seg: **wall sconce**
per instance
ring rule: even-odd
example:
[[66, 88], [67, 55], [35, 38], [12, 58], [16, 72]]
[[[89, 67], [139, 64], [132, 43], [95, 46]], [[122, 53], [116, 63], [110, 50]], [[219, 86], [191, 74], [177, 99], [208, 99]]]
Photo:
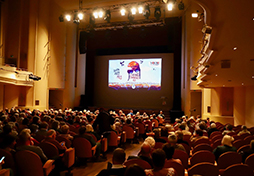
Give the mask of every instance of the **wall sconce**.
[[192, 18], [198, 18], [198, 21], [202, 21], [204, 18], [204, 13], [200, 13], [197, 9], [197, 11], [191, 14]]
[[159, 20], [161, 16], [161, 11], [160, 7], [155, 7], [154, 16], [156, 19], [157, 20]]

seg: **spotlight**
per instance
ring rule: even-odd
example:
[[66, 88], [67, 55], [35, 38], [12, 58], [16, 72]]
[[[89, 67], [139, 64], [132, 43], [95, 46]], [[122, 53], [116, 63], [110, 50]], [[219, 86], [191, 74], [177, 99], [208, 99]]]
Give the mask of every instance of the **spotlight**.
[[99, 19], [100, 18], [104, 17], [103, 16], [103, 11], [102, 10], [98, 12]]
[[135, 15], [136, 13], [136, 8], [134, 6], [131, 10], [132, 15]]
[[169, 4], [168, 2], [167, 8], [168, 6], [168, 11], [172, 11], [173, 7], [173, 3], [171, 1]]
[[197, 79], [197, 75], [196, 75], [192, 77], [191, 76], [191, 80], [196, 81]]
[[93, 14], [94, 18], [96, 18], [97, 20], [98, 16], [98, 12], [95, 11]]
[[184, 10], [184, 4], [181, 0], [180, 3], [178, 5], [178, 9], [180, 10]]
[[192, 18], [197, 18], [198, 16], [198, 11], [194, 13], [192, 13]]
[[161, 11], [160, 7], [155, 7], [154, 18], [155, 16], [156, 20], [159, 20], [161, 16]]
[[143, 12], [143, 7], [141, 6], [138, 8], [139, 14], [142, 14]]
[[143, 13], [144, 16], [147, 20], [149, 18], [150, 14], [150, 9], [148, 4], [147, 6], [146, 4], [145, 9]]
[[65, 17], [67, 21], [70, 21], [71, 19], [71, 15], [67, 14]]
[[106, 10], [106, 14], [104, 18], [104, 20], [108, 22], [109, 24], [111, 19], [111, 14], [110, 10]]
[[126, 10], [125, 9], [121, 9], [120, 12], [122, 16], [126, 16], [125, 15]]
[[64, 18], [62, 14], [59, 16], [59, 21], [62, 22], [64, 22]]
[[31, 79], [37, 81], [41, 80], [41, 77], [31, 74], [29, 74], [29, 79]]
[[83, 20], [84, 16], [85, 15], [81, 12], [79, 12], [78, 15], [79, 20]]

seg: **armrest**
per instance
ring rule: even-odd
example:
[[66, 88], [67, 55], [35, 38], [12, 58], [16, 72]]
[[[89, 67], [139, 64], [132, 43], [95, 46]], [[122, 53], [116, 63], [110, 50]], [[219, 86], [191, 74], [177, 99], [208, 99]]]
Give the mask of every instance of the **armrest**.
[[53, 163], [56, 161], [52, 160], [47, 160], [47, 161], [43, 166], [44, 175], [48, 176], [51, 171], [55, 168], [55, 165]]
[[93, 155], [95, 154], [97, 145], [95, 145], [95, 146], [91, 148], [92, 152], [92, 156]]
[[70, 168], [75, 162], [75, 150], [74, 148], [70, 148], [66, 150], [64, 154], [63, 161], [64, 161], [64, 165], [68, 168]]
[[135, 130], [136, 130], [136, 136], [139, 136], [139, 128], [137, 126]]
[[10, 169], [1, 169], [0, 172], [0, 176], [10, 176]]
[[123, 143], [127, 142], [126, 141], [126, 132], [124, 130], [121, 134], [121, 138]]
[[107, 141], [108, 143], [107, 138], [102, 138], [101, 141], [102, 151], [105, 152], [107, 151], [108, 146]]

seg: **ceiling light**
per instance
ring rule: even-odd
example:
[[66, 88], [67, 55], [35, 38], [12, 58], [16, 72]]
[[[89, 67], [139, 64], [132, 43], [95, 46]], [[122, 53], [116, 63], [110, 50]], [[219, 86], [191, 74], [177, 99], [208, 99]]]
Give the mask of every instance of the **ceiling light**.
[[234, 51], [237, 50], [237, 47], [234, 47], [233, 49]]
[[252, 79], [254, 79], [254, 75], [253, 74]]
[[215, 76], [218, 76], [216, 73]]
[[173, 3], [168, 3], [167, 8], [168, 6], [168, 11], [172, 11], [173, 7]]
[[125, 9], [121, 9], [120, 12], [122, 16], [126, 16], [125, 15], [126, 10]]
[[254, 21], [254, 17], [252, 20]]
[[132, 15], [135, 15], [136, 13], [136, 8], [134, 6], [131, 10]]
[[143, 7], [141, 6], [138, 8], [139, 14], [142, 14], [143, 12]]
[[241, 84], [244, 85], [244, 83]]
[[81, 12], [78, 13], [78, 18], [81, 20], [83, 20], [84, 16], [85, 15]]
[[225, 87], [225, 85], [222, 86]]
[[71, 15], [67, 14], [65, 17], [67, 21], [70, 21], [71, 19]]

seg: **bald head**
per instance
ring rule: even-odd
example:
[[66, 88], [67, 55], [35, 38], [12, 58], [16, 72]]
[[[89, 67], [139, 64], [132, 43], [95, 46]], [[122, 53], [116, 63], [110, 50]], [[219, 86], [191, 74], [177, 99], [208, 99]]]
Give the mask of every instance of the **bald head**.
[[151, 148], [150, 144], [146, 142], [144, 142], [141, 146], [141, 154], [145, 155], [143, 154], [147, 155], [145, 154], [150, 154]]
[[112, 161], [113, 159], [113, 164], [123, 164], [126, 158], [126, 154], [124, 150], [121, 148], [116, 148], [113, 153], [113, 157]]

